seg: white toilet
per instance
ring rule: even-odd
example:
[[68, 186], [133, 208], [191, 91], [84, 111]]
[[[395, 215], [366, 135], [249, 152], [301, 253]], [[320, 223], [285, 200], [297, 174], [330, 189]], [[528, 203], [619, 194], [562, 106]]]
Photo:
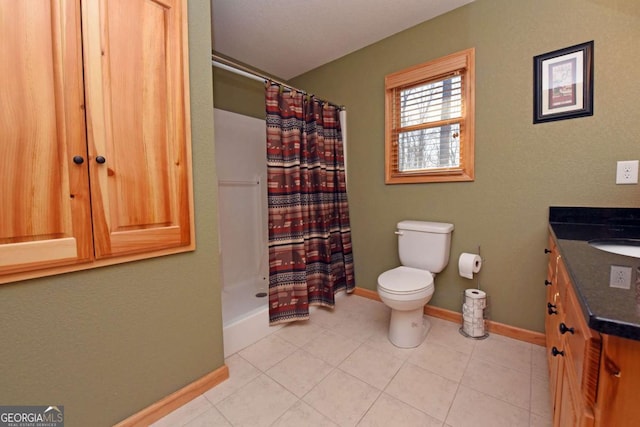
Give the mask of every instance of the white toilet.
[[430, 300], [434, 291], [434, 274], [442, 271], [449, 262], [451, 235], [454, 228], [453, 224], [435, 222], [413, 221], [399, 221], [397, 228], [399, 257], [402, 265], [381, 274], [378, 278], [377, 291], [382, 301], [392, 309], [389, 330], [389, 340], [396, 346], [402, 348], [409, 348], [416, 347], [422, 343], [428, 330], [428, 326], [423, 316], [423, 308]]

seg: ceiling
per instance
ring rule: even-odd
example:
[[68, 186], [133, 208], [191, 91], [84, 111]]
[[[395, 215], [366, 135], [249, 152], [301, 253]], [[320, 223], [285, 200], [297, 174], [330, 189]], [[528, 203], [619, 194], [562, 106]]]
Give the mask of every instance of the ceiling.
[[471, 2], [475, 0], [211, 0], [214, 50], [279, 78], [288, 79], [320, 66], [396, 33]]

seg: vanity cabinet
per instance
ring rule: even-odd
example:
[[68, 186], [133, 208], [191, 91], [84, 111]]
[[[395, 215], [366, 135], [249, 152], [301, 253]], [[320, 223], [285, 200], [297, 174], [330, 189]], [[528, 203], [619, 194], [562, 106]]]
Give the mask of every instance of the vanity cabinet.
[[186, 23], [186, 0], [30, 0], [0, 2], [0, 39], [4, 40], [0, 54], [0, 189], [2, 196], [0, 207], [0, 283], [193, 249], [193, 226]]
[[545, 321], [551, 397], [553, 412], [553, 425], [558, 427], [579, 426], [640, 426], [640, 407], [635, 398], [640, 386], [640, 341], [602, 334], [589, 328], [587, 324], [573, 284], [555, 242], [552, 237], [549, 242], [549, 261], [546, 281], [547, 295]]
[[580, 307], [576, 305], [575, 295], [564, 264], [555, 244], [551, 240], [548, 272], [545, 284], [547, 288], [547, 301], [545, 322], [550, 380], [550, 387], [554, 426], [594, 426], [593, 404], [595, 399], [596, 383], [592, 378], [595, 372], [597, 382], [598, 360], [593, 358], [592, 353], [597, 355], [600, 347], [599, 338], [586, 325], [581, 315]]

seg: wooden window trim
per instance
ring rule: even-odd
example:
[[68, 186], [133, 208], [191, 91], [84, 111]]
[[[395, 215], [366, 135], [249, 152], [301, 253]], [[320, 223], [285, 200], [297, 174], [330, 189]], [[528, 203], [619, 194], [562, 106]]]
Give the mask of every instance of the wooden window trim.
[[[471, 181], [475, 180], [474, 158], [475, 150], [474, 138], [475, 132], [475, 49], [472, 48], [455, 53], [390, 74], [385, 77], [385, 184], [392, 184]], [[459, 71], [465, 82], [463, 86], [463, 105], [464, 117], [461, 122], [460, 139], [461, 165], [457, 168], [447, 168], [425, 171], [397, 172], [397, 165], [393, 164], [395, 150], [393, 144], [396, 135], [393, 127], [394, 101], [394, 94], [397, 88], [406, 88], [437, 79]], [[439, 122], [429, 123], [428, 127], [432, 127]], [[418, 130], [425, 125], [417, 125]]]

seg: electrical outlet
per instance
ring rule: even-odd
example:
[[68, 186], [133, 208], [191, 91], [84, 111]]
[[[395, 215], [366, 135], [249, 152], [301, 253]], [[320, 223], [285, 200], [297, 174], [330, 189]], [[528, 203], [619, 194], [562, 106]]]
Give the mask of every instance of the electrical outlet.
[[631, 285], [632, 268], [631, 267], [611, 265], [610, 278], [610, 287], [617, 288], [626, 289], [630, 289]]
[[638, 184], [638, 172], [639, 160], [632, 160], [628, 161], [617, 161], [616, 184]]

